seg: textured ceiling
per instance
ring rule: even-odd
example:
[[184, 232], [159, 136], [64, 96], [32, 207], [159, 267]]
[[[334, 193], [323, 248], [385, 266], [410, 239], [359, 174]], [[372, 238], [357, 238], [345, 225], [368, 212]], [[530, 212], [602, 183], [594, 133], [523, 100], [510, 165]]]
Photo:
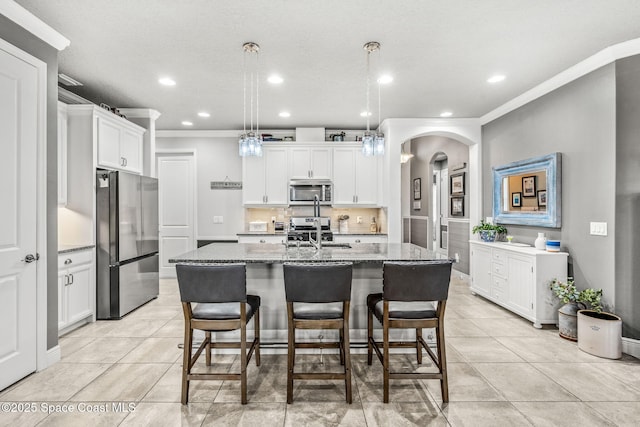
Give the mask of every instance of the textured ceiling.
[[[394, 82], [382, 88], [382, 118], [417, 117], [438, 117], [443, 110], [453, 111], [453, 117], [479, 117], [609, 45], [640, 37], [640, 0], [438, 0], [327, 0], [305, 1], [283, 0], [107, 0], [16, 0], [21, 5], [72, 41], [70, 46], [60, 53], [60, 71], [84, 83], [85, 87], [73, 91], [93, 101], [119, 107], [142, 107], [156, 109], [162, 114], [157, 123], [158, 129], [184, 129], [180, 121], [192, 120], [194, 129], [242, 129], [242, 44], [250, 40], [261, 44], [260, 66], [263, 79], [275, 72], [285, 79], [279, 87], [260, 82], [260, 127], [270, 129], [316, 126], [337, 129], [362, 129], [366, 123], [359, 113], [365, 110], [365, 54], [362, 44], [374, 40], [382, 43], [381, 55], [372, 57], [372, 63], [394, 76]], [[178, 81], [175, 87], [161, 87], [156, 81], [166, 74]], [[497, 72], [507, 75], [506, 81], [493, 86], [485, 80]], [[372, 101], [372, 128], [378, 125], [376, 102]], [[212, 115], [206, 120], [195, 115], [203, 109]], [[277, 115], [284, 109], [292, 114], [285, 120]]]

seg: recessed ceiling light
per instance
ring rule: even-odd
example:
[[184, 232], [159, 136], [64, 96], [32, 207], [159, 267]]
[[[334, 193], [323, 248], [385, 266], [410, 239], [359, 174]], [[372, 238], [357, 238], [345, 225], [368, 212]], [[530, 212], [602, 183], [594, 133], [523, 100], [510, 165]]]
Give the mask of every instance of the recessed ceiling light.
[[190, 121], [183, 121], [180, 123], [184, 126], [193, 126], [193, 123]]
[[158, 82], [161, 84], [167, 86], [175, 86], [176, 84], [175, 80], [169, 77], [163, 77], [158, 80]]
[[450, 111], [445, 111], [440, 114], [440, 117], [450, 117], [454, 114]]
[[377, 81], [380, 84], [388, 84], [392, 82], [393, 81], [393, 77], [389, 75], [383, 75], [379, 77]]
[[373, 113], [369, 112], [364, 111], [360, 113], [360, 116], [363, 117], [371, 116], [372, 114]]
[[283, 82], [283, 78], [277, 75], [272, 75], [268, 77], [267, 81], [270, 83], [275, 84], [279, 84]]
[[281, 117], [286, 118], [290, 117], [291, 114], [289, 112], [283, 111], [284, 112], [280, 112], [279, 115]]
[[203, 112], [198, 112], [198, 115], [199, 117], [208, 118], [210, 117], [210, 114], [207, 112], [201, 111]]
[[488, 83], [497, 83], [502, 81], [505, 80], [506, 77], [503, 75], [494, 75], [487, 80]]

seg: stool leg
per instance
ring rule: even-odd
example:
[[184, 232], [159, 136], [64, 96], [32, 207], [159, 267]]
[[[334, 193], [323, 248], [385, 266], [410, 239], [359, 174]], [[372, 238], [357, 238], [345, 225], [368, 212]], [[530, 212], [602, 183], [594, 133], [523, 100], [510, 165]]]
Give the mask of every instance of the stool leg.
[[255, 356], [256, 366], [260, 366], [260, 318], [259, 320], [260, 312], [259, 307], [254, 315], [254, 336], [256, 341], [255, 352]]
[[416, 342], [417, 362], [418, 364], [422, 364], [422, 346], [420, 340], [421, 337], [422, 339], [422, 329], [420, 328], [416, 328]]
[[349, 303], [348, 301], [344, 303], [345, 305], [344, 311], [345, 311], [343, 322], [343, 329], [340, 330], [344, 338], [343, 342], [344, 356], [345, 378], [346, 398], [346, 402], [350, 405], [352, 402], [352, 386], [351, 369], [350, 348], [349, 325]]
[[206, 330], [205, 335], [205, 344], [206, 342], [205, 349], [205, 356], [206, 366], [210, 366], [211, 364], [211, 332]]
[[293, 375], [295, 359], [295, 332], [293, 322], [292, 302], [287, 302], [288, 310], [288, 359], [287, 382], [287, 403], [290, 404], [293, 402]]
[[437, 330], [436, 332], [437, 336], [438, 360], [438, 364], [442, 375], [441, 384], [441, 391], [443, 403], [448, 403], [449, 399], [448, 386], [448, 376], [447, 371], [445, 342], [444, 329], [444, 322], [442, 318], [439, 318]]
[[182, 381], [182, 389], [181, 404], [188, 404], [189, 383], [190, 367], [191, 361], [192, 343], [193, 331], [191, 328], [189, 319], [185, 319], [185, 334], [184, 339], [183, 358]]
[[371, 311], [368, 307], [367, 328], [368, 333], [367, 344], [367, 362], [369, 366], [372, 364], [372, 353], [373, 349], [372, 345], [373, 335], [373, 316]]
[[246, 331], [246, 303], [242, 302], [241, 305], [241, 335], [240, 339], [241, 375], [241, 404], [247, 404], [247, 354], [246, 338], [247, 340]]
[[384, 306], [383, 329], [383, 343], [384, 347], [383, 360], [383, 402], [388, 404], [389, 400], [389, 363], [390, 349], [389, 336], [388, 313], [388, 301], [385, 300], [383, 304]]

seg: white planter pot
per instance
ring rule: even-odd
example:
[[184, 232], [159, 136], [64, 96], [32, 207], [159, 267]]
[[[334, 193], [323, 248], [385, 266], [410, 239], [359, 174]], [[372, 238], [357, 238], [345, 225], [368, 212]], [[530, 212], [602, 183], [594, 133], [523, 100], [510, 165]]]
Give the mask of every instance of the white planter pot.
[[580, 310], [578, 313], [578, 345], [579, 349], [586, 352], [600, 357], [612, 359], [617, 359], [621, 358], [622, 348], [622, 322], [621, 318], [613, 314], [603, 312], [599, 313], [593, 310]]

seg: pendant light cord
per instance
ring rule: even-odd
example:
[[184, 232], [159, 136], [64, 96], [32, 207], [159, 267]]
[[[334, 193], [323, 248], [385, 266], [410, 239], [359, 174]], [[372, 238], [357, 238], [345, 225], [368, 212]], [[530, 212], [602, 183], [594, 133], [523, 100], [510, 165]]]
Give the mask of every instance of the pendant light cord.
[[366, 91], [366, 112], [365, 112], [367, 120], [367, 132], [371, 131], [370, 130], [370, 52], [371, 51], [367, 50], [367, 58], [366, 62], [367, 66]]

